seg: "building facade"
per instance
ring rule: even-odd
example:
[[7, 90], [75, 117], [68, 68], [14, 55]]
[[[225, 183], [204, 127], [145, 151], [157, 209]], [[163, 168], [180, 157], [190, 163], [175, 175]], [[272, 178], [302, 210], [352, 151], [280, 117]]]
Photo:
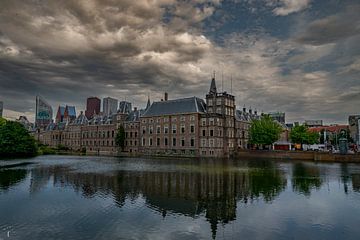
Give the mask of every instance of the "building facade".
[[53, 111], [51, 105], [47, 103], [45, 99], [40, 96], [36, 96], [36, 108], [35, 123], [35, 127], [40, 128], [44, 128], [50, 124], [53, 120]]
[[[116, 135], [120, 126], [124, 126], [125, 134], [125, 141], [124, 152], [131, 154], [212, 157], [219, 157], [233, 155], [238, 149], [245, 149], [249, 147], [249, 132], [251, 121], [260, 118], [256, 111], [236, 110], [235, 97], [227, 92], [217, 92], [215, 78], [212, 78], [210, 88], [204, 100], [197, 97], [192, 97], [169, 100], [167, 92], [162, 100], [151, 103], [149, 99], [145, 109], [131, 109], [131, 103], [124, 101], [120, 102], [119, 108], [115, 114], [96, 114], [99, 105], [96, 97], [88, 99], [87, 113], [94, 112], [89, 119], [82, 111], [78, 117], [48, 125], [46, 130], [37, 132], [37, 138], [45, 144], [55, 147], [61, 145], [75, 151], [81, 151], [93, 154], [117, 154], [119, 150], [115, 143]], [[62, 118], [66, 119], [66, 107]]]
[[118, 100], [110, 97], [107, 97], [103, 99], [103, 114], [107, 116], [116, 113], [118, 109]]
[[89, 119], [91, 119], [94, 115], [98, 115], [100, 113], [100, 109], [101, 101], [99, 98], [95, 97], [90, 97], [87, 99], [87, 103], [85, 112], [85, 116]]
[[352, 115], [348, 118], [350, 134], [351, 137], [357, 145], [360, 145], [360, 115]]

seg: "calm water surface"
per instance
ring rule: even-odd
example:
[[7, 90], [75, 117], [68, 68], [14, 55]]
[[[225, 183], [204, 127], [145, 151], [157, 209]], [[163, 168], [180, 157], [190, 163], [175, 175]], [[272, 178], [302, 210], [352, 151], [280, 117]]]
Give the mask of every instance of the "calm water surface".
[[[0, 160], [0, 239], [174, 239], [360, 239], [360, 165], [352, 164], [318, 164], [298, 161], [288, 162], [212, 160], [118, 158], [59, 156], [43, 156], [32, 159], [7, 162]], [[3, 166], [23, 161], [32, 163], [26, 165]]]

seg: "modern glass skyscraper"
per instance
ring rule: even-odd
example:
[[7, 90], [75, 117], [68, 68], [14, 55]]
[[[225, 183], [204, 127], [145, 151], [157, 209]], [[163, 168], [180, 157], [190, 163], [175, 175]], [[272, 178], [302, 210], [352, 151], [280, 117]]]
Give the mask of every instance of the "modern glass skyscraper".
[[44, 127], [51, 123], [53, 119], [53, 111], [51, 105], [47, 103], [45, 99], [40, 96], [36, 96], [36, 111], [35, 122], [35, 126], [40, 128], [43, 127]]

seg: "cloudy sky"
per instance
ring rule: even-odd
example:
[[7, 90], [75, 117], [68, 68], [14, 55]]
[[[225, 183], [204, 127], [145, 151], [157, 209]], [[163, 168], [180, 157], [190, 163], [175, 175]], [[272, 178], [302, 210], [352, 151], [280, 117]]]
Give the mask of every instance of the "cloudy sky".
[[345, 123], [348, 115], [360, 112], [360, 4], [358, 0], [198, 0], [191, 1], [161, 0], [72, 0], [55, 1], [29, 0], [24, 1], [0, 0], [0, 101], [4, 101], [5, 115], [11, 119], [23, 113], [34, 120], [35, 96], [39, 93], [56, 109], [59, 104], [75, 105], [78, 111], [85, 108], [86, 97], [95, 95], [101, 98], [108, 96], [132, 101], [135, 106], [143, 107], [149, 94], [152, 100], [159, 100], [166, 90], [171, 98], [194, 96], [204, 97], [209, 88], [212, 72], [216, 71], [218, 89], [231, 92], [236, 96], [236, 104], [240, 109], [245, 105], [259, 111], [286, 111], [288, 122], [309, 119], [322, 119], [326, 122]]

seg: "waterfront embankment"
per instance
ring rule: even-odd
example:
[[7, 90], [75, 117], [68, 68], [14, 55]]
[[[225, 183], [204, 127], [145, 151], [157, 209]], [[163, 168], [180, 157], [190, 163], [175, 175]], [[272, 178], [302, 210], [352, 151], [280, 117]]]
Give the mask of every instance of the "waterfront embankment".
[[263, 159], [269, 159], [292, 160], [316, 161], [325, 162], [356, 162], [360, 163], [360, 154], [349, 154], [343, 155], [339, 154], [335, 154], [327, 152], [305, 151], [277, 151], [255, 150], [241, 150], [236, 153], [236, 157], [240, 159], [258, 158]]

